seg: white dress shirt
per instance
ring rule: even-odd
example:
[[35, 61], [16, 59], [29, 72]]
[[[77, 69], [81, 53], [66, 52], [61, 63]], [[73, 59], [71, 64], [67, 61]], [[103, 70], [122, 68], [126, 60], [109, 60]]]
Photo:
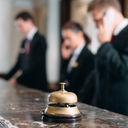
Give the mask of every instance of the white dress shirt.
[[85, 45], [86, 44], [83, 44], [81, 45], [73, 51], [73, 53], [72, 57], [69, 62], [67, 69], [67, 72], [70, 73], [72, 69], [73, 65], [76, 61], [79, 56]]
[[34, 36], [38, 30], [35, 26], [27, 35], [26, 37], [28, 40], [32, 40]]
[[114, 36], [117, 36], [128, 24], [128, 19], [126, 17], [116, 28], [113, 33]]

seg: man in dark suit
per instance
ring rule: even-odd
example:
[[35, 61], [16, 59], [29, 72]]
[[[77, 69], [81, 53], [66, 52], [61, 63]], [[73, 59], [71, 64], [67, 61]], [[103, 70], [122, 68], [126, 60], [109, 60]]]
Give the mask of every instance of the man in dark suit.
[[[62, 43], [66, 43], [68, 49], [64, 51], [64, 45], [62, 48], [62, 58], [67, 58], [66, 64], [67, 64], [66, 68], [64, 67], [66, 71], [62, 71], [64, 72], [63, 79], [68, 82], [67, 90], [75, 93], [78, 95], [83, 85], [85, 80], [87, 80], [90, 73], [93, 69], [94, 63], [94, 57], [90, 50], [87, 48], [87, 44], [91, 42], [90, 41], [88, 37], [87, 37], [83, 31], [82, 27], [79, 24], [70, 22], [65, 24], [62, 30], [62, 36], [64, 40], [65, 41]], [[69, 50], [69, 52], [67, 51], [67, 50]], [[83, 97], [85, 96], [84, 94]], [[79, 99], [80, 101], [80, 96]], [[66, 44], [65, 47], [66, 48]]]
[[[95, 86], [94, 105], [106, 109], [111, 110], [111, 111], [123, 114], [128, 115], [128, 19], [125, 19], [121, 12], [121, 8], [119, 3], [118, 0], [94, 0], [90, 5], [89, 10], [92, 14], [98, 28], [99, 28], [98, 37], [98, 38], [101, 43], [101, 47], [100, 47], [96, 56], [96, 65], [95, 69], [96, 72], [95, 79], [96, 77]], [[110, 17], [112, 19], [107, 19]]]
[[[47, 91], [47, 84], [46, 69], [45, 65], [46, 47], [46, 42], [45, 37], [40, 34], [34, 24], [33, 17], [28, 13], [26, 12], [22, 12], [16, 16], [16, 20], [17, 24], [19, 30], [26, 35], [26, 37], [23, 41], [21, 45], [21, 46], [17, 61], [15, 65], [8, 74], [1, 75], [1, 77], [9, 81], [14, 84], [17, 83], [28, 86], [28, 87], [42, 90]], [[20, 69], [20, 75], [16, 76], [15, 75]]]

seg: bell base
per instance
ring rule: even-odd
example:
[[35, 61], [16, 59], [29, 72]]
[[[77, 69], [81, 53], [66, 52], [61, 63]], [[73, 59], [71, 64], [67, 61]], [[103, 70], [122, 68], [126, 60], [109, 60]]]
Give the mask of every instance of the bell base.
[[42, 115], [42, 119], [44, 122], [55, 123], [73, 123], [81, 120], [81, 115], [80, 114], [75, 116], [62, 116], [52, 115], [44, 113]]

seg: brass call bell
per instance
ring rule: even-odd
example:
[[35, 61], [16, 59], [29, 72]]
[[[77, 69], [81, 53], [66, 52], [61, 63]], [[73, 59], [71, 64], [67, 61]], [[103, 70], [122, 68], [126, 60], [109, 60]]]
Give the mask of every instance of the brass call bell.
[[61, 85], [61, 90], [59, 91], [53, 92], [50, 94], [49, 95], [49, 103], [47, 107], [43, 112], [42, 114], [42, 118], [44, 122], [51, 122], [60, 123], [73, 122], [80, 121], [81, 119], [81, 115], [76, 105], [77, 101], [77, 97], [76, 94], [72, 93], [73, 92], [68, 92], [64, 89], [65, 85], [65, 83], [60, 83]]

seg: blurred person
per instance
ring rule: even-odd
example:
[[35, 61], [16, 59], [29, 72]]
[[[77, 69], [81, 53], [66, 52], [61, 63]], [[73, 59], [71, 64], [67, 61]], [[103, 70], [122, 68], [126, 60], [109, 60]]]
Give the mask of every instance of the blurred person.
[[[33, 17], [27, 12], [22, 12], [18, 14], [15, 19], [16, 19], [17, 26], [20, 32], [22, 32], [26, 36], [24, 40], [22, 41], [20, 50], [16, 64], [13, 67], [10, 71], [9, 73], [1, 75], [0, 76], [5, 79], [9, 81], [14, 84], [18, 83], [22, 85], [26, 85], [28, 87], [37, 89], [47, 91], [47, 84], [46, 69], [45, 65], [46, 45], [46, 40], [44, 36], [39, 33], [37, 27], [35, 26]], [[18, 77], [14, 76], [20, 69], [21, 73]]]
[[70, 41], [66, 40], [62, 43], [61, 52], [62, 57], [64, 60], [68, 60], [69, 59], [71, 55], [73, 50], [71, 46], [70, 45]]
[[61, 72], [60, 77], [61, 75], [61, 80], [59, 81], [65, 81], [66, 77], [67, 70], [67, 66], [69, 62], [71, 55], [73, 51], [73, 50], [70, 45], [70, 41], [66, 40], [67, 41], [63, 41], [61, 47], [61, 59], [62, 57], [61, 62], [61, 69], [60, 74]]
[[98, 29], [99, 29], [98, 34], [98, 38], [101, 44], [101, 47], [100, 47], [96, 56], [96, 63], [95, 72], [96, 70], [95, 79], [96, 77], [95, 86], [95, 93], [94, 97], [93, 104], [99, 107], [110, 110], [111, 111], [123, 114], [128, 115], [128, 19], [124, 18], [124, 17], [121, 12], [121, 8], [120, 4], [118, 0], [93, 0], [90, 4], [89, 9], [88, 9], [91, 13]]
[[[87, 80], [88, 76], [93, 69], [94, 65], [94, 56], [91, 52], [87, 47], [87, 46], [90, 42], [90, 40], [86, 34], [84, 32], [82, 26], [77, 23], [71, 22], [69, 22], [65, 24], [62, 29], [62, 37], [64, 41], [62, 45], [62, 49], [61, 50], [62, 54], [62, 58], [68, 61], [66, 66], [65, 69], [65, 81], [68, 83], [67, 88], [68, 91], [71, 91], [77, 94], [78, 95], [83, 85], [85, 80]], [[85, 93], [84, 97], [86, 95]]]

